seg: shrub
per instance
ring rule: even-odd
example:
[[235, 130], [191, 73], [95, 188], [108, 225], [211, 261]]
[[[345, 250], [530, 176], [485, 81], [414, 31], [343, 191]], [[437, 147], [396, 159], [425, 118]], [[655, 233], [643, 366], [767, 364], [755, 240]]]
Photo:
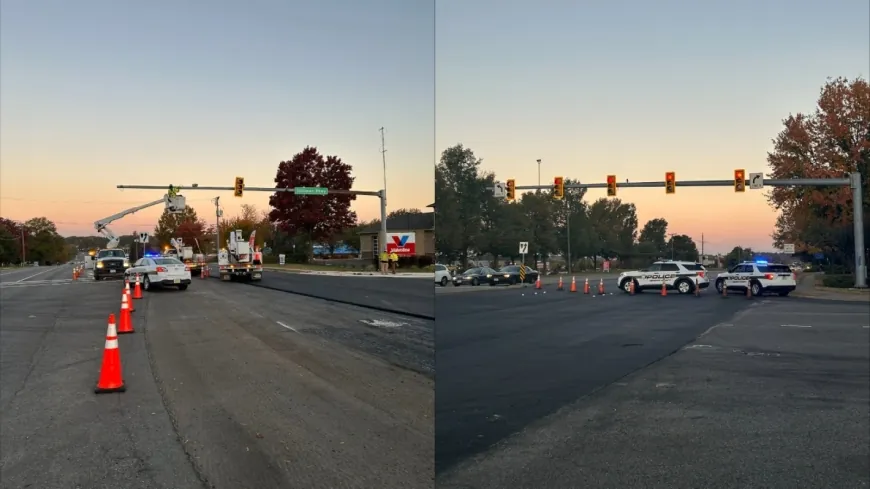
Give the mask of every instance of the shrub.
[[854, 275], [825, 275], [822, 280], [822, 285], [826, 287], [837, 288], [849, 288], [854, 287], [855, 283], [855, 279]]

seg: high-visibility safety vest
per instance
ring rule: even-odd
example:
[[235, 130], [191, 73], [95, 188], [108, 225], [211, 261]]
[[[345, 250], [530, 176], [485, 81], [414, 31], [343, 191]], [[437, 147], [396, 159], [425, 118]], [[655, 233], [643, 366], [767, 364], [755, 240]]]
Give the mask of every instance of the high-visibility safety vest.
[[386, 252], [382, 252], [380, 255], [380, 261], [383, 262], [387, 262], [388, 260], [388, 255]]
[[391, 253], [390, 256], [390, 260], [396, 262], [398, 261], [398, 255], [395, 253]]

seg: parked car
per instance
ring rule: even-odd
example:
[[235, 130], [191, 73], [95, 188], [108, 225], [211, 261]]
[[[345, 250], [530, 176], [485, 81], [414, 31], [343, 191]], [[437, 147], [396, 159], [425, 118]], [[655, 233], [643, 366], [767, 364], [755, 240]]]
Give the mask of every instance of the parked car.
[[447, 286], [447, 284], [451, 281], [452, 277], [449, 269], [444, 265], [436, 264], [434, 274], [435, 283], [443, 287]]
[[475, 286], [485, 283], [494, 284], [492, 280], [499, 273], [488, 267], [472, 267], [461, 274], [453, 277], [453, 282], [454, 286], [459, 286], [463, 284], [467, 284]]
[[[501, 268], [497, 273], [501, 284], [512, 285], [522, 283], [521, 279], [520, 270], [524, 265], [508, 265]], [[527, 266], [525, 266], [525, 283], [535, 283], [539, 276], [539, 272], [532, 268]]]

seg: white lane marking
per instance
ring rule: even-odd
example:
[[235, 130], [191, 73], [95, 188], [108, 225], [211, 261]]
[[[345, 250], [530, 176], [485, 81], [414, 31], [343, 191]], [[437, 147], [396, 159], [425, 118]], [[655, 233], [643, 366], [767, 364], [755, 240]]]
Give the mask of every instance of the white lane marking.
[[781, 311], [771, 311], [772, 314], [783, 315], [789, 315], [812, 316], [867, 316], [867, 313], [838, 312], [828, 312], [824, 313], [816, 312], [803, 312]]
[[24, 278], [15, 282], [15, 283], [19, 283], [40, 275], [53, 271], [57, 271], [57, 268], [49, 268], [51, 269], [44, 270], [37, 273]]
[[804, 325], [788, 324], [782, 324], [781, 327], [785, 327], [802, 328], [810, 328], [813, 326], [808, 325]]
[[294, 328], [279, 321], [276, 321], [276, 323], [285, 328], [295, 332], [298, 333], [300, 332]]
[[863, 328], [868, 329], [870, 329], [870, 325], [867, 325], [863, 326]]

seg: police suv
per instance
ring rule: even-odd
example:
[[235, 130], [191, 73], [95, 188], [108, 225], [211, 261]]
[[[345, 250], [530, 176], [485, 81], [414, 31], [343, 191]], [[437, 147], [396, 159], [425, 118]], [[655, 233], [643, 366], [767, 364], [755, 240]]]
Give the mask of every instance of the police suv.
[[767, 292], [777, 293], [781, 296], [786, 296], [796, 288], [796, 276], [789, 266], [782, 264], [769, 263], [765, 261], [756, 261], [754, 262], [743, 262], [718, 275], [715, 282], [716, 289], [721, 295], [723, 288], [746, 290], [748, 287], [752, 295], [759, 296]]
[[699, 263], [688, 261], [660, 261], [654, 263], [648, 268], [642, 270], [622, 272], [617, 280], [620, 289], [627, 293], [631, 291], [632, 281], [636, 292], [648, 289], [660, 290], [664, 282], [667, 289], [677, 291], [681, 294], [693, 293], [697, 285], [701, 289], [707, 289], [710, 284], [705, 268]]

